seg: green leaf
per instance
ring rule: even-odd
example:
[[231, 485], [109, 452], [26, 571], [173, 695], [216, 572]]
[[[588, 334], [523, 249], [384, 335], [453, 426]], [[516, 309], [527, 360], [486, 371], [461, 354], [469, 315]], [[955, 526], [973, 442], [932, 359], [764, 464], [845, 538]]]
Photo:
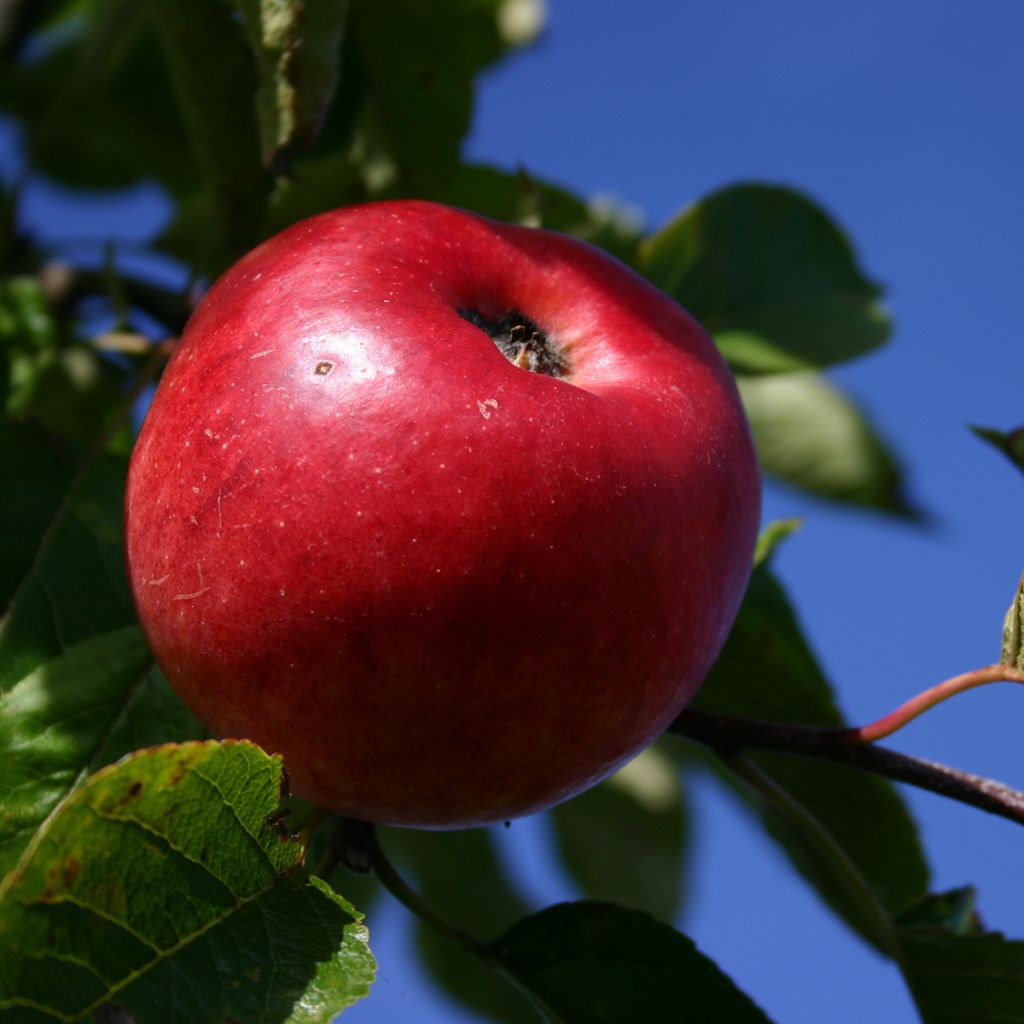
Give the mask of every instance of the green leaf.
[[122, 401], [122, 372], [114, 364], [101, 358], [95, 349], [83, 343], [73, 342], [60, 347], [36, 352], [14, 353], [10, 366], [10, 390], [6, 410], [11, 417], [22, 420], [35, 419], [50, 432], [88, 445], [100, 436]]
[[1022, 574], [1012, 601], [1004, 619], [1000, 663], [1024, 670], [1024, 574]]
[[109, 188], [135, 185], [142, 178], [156, 179], [175, 193], [196, 180], [190, 161], [181, 159], [189, 145], [155, 34], [150, 29], [145, 5], [133, 0], [105, 0], [101, 3], [67, 4], [58, 26], [45, 26], [33, 40], [42, 56], [29, 62], [0, 62], [0, 107], [23, 122], [27, 150], [34, 168], [68, 185], [85, 188]]
[[9, 870], [39, 825], [88, 772], [104, 762], [101, 753], [121, 719], [133, 691], [151, 667], [151, 655], [139, 628], [130, 627], [82, 642], [27, 675], [0, 698], [0, 762], [6, 766], [0, 780], [0, 877]]
[[0, 279], [0, 356], [16, 349], [28, 351], [47, 349], [55, 345], [57, 340], [57, 327], [40, 280], [29, 275]]
[[80, 476], [46, 528], [0, 628], [0, 693], [81, 641], [135, 623], [135, 615], [124, 572], [122, 524], [126, 461], [110, 456], [101, 456]]
[[889, 334], [889, 321], [878, 303], [880, 288], [862, 275], [848, 240], [823, 210], [800, 193], [786, 188], [759, 184], [740, 184], [718, 191], [687, 208], [674, 221], [648, 239], [641, 248], [641, 269], [655, 284], [673, 296], [706, 326], [735, 370], [750, 373], [770, 373], [822, 367], [863, 355], [881, 345]]
[[405, 192], [422, 193], [443, 184], [457, 171], [460, 143], [469, 128], [472, 114], [475, 75], [502, 53], [507, 45], [499, 27], [500, 0], [455, 0], [441, 5], [429, 0], [356, 0], [351, 9], [348, 54], [356, 62], [370, 101], [362, 129], [380, 140], [385, 150], [397, 166]]
[[984, 930], [976, 911], [977, 893], [973, 886], [967, 886], [941, 893], [929, 894], [910, 906], [900, 911], [894, 918], [894, 925], [904, 928], [935, 927], [946, 929], [956, 935], [981, 934]]
[[66, 445], [60, 444], [43, 431], [31, 425], [0, 421], [0, 470], [5, 488], [4, 500], [0, 504], [0, 617], [4, 612], [28, 570], [49, 523], [58, 512], [70, 483], [78, 461]]
[[659, 749], [652, 746], [601, 784], [554, 808], [551, 816], [559, 851], [568, 871], [587, 897], [620, 903], [643, 910], [666, 921], [674, 920], [682, 904], [685, 852], [688, 835], [679, 771]]
[[280, 154], [297, 143], [307, 147], [313, 143], [338, 81], [341, 44], [349, 0], [233, 0], [243, 16], [258, 75], [257, 103], [263, 163], [272, 166]]
[[1000, 451], [1019, 469], [1024, 470], [1024, 426], [1007, 432], [996, 429], [972, 425], [970, 428], [978, 437], [987, 442]]
[[586, 202], [568, 190], [522, 171], [510, 173], [485, 165], [469, 165], [463, 164], [443, 188], [432, 195], [434, 200], [467, 209], [503, 221], [561, 231], [601, 247], [626, 263], [635, 264], [637, 246], [641, 236], [640, 225], [631, 213], [608, 202]]
[[974, 911], [974, 892], [969, 888], [928, 898], [903, 912], [896, 920], [898, 937], [903, 951], [903, 970], [925, 1024], [1004, 1024], [1024, 1020], [1024, 942], [1005, 939], [1001, 934], [983, 931]]
[[[807, 642], [783, 588], [766, 566], [754, 570], [745, 600], [722, 653], [692, 704], [705, 712], [839, 728], [845, 724], [835, 704], [831, 689]], [[896, 789], [882, 779], [849, 768], [800, 757], [766, 753], [748, 756], [781, 788], [820, 822], [864, 877], [884, 907], [892, 912], [923, 896], [930, 875], [915, 825]], [[874, 940], [874, 933], [866, 927], [860, 910], [801, 833], [771, 813], [765, 813], [765, 826], [825, 902], [863, 935]], [[740, 787], [737, 793], [749, 800], [747, 789]]]
[[256, 84], [255, 69], [242, 32], [227, 0], [148, 0], [158, 30], [193, 153], [212, 200], [225, 244], [240, 254], [258, 238], [271, 181], [260, 163], [259, 135], [253, 101]]
[[[488, 939], [497, 935], [530, 910], [497, 855], [494, 829], [472, 829], [447, 832], [427, 832], [405, 829], [382, 829], [382, 839], [414, 877], [423, 902], [470, 933]], [[416, 943], [423, 963], [435, 983], [449, 995], [480, 1013], [486, 1020], [510, 1024], [534, 1024], [537, 1017], [522, 995], [480, 960], [418, 921], [415, 926]]]
[[824, 378], [814, 374], [789, 374], [766, 377], [742, 377], [737, 380], [753, 433], [762, 467], [767, 474], [820, 497], [914, 519], [921, 515], [904, 496], [903, 473], [897, 461], [864, 413]]
[[[97, 458], [68, 491], [65, 486], [74, 466], [46, 456], [53, 446], [43, 435], [18, 427], [0, 433], [25, 459], [38, 458], [39, 489], [28, 489], [3, 509], [16, 527], [18, 515], [29, 517], [33, 493], [40, 495], [35, 522], [11, 534], [11, 543], [24, 542], [23, 551], [12, 561], [7, 588], [17, 587], [7, 615], [0, 625], [0, 763], [11, 765], [0, 776], [0, 875], [20, 852], [33, 831], [86, 774], [140, 746], [197, 737], [204, 734], [155, 667], [135, 617], [123, 569], [122, 515], [125, 462], [107, 455]], [[16, 459], [4, 459], [7, 479], [32, 485], [31, 471], [12, 477]]]
[[228, 1020], [325, 1021], [366, 994], [376, 970], [359, 914], [345, 901], [301, 869], [302, 844], [295, 838], [281, 835], [274, 821], [282, 781], [281, 762], [245, 742], [202, 742], [144, 750], [92, 776], [46, 822], [0, 890], [0, 1011], [26, 1007], [58, 1020], [75, 1021], [108, 1001], [132, 1010], [140, 1024], [161, 1024], [171, 1018], [211, 1024]]
[[793, 517], [788, 519], [775, 520], [767, 524], [762, 530], [757, 539], [753, 561], [755, 567], [768, 563], [782, 542], [802, 527], [802, 522], [800, 518]]
[[517, 923], [491, 947], [528, 992], [532, 993], [550, 1021], [578, 1024], [707, 1024], [766, 1024], [768, 1018], [712, 961], [699, 952], [691, 940], [645, 913], [595, 901], [555, 905]]

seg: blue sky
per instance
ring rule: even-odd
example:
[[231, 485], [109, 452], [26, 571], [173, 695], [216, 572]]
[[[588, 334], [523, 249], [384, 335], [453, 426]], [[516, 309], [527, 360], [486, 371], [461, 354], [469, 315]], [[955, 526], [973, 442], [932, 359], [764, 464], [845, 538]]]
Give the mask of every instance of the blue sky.
[[[467, 155], [558, 180], [586, 195], [611, 194], [639, 209], [655, 227], [692, 199], [738, 179], [775, 181], [802, 188], [828, 208], [851, 234], [867, 273], [885, 284], [897, 331], [886, 350], [832, 374], [863, 403], [906, 463], [912, 494], [934, 517], [927, 529], [831, 508], [777, 488], [768, 489], [765, 517], [801, 515], [806, 523], [776, 562], [851, 721], [871, 720], [935, 681], [997, 659], [1000, 625], [1024, 560], [1019, 527], [1024, 479], [966, 431], [969, 422], [1008, 428], [1023, 423], [1021, 316], [1024, 220], [1024, 6], [1013, 0], [824, 4], [810, 0], [716, 0], [715, 4], [550, 0], [548, 32], [540, 44], [485, 79]], [[917, 1020], [897, 973], [838, 926], [732, 805], [699, 781], [693, 793], [700, 817], [690, 903], [680, 925], [782, 1024], [900, 1024]], [[926, 794], [907, 792], [933, 861], [936, 888], [977, 883], [986, 924], [1024, 939], [1024, 898], [1020, 885], [1024, 829]], [[1024, 693], [1005, 684], [968, 694], [934, 711], [888, 742], [894, 747], [1024, 786], [1020, 738]], [[345, 1017], [354, 1021], [462, 1020], [451, 1006], [431, 1013], [429, 993], [403, 958], [390, 914], [375, 927], [383, 975], [373, 999]], [[530, 841], [535, 822], [518, 824], [502, 841], [510, 860], [541, 898], [566, 898], [571, 892]]]
[[[781, 551], [777, 564], [851, 721], [871, 720], [935, 681], [997, 658], [1000, 622], [1024, 560], [1019, 528], [1024, 479], [965, 429], [970, 422], [1009, 428], [1024, 423], [1020, 317], [1024, 224], [1024, 7], [1019, 0], [865, 0], [852, 6], [806, 0], [624, 3], [609, 0], [550, 0], [548, 32], [540, 43], [484, 79], [466, 156], [535, 172], [588, 195], [614, 194], [656, 227], [691, 199], [738, 180], [782, 182], [808, 191], [849, 230], [868, 275], [885, 283], [897, 330], [889, 348], [832, 374], [861, 401], [907, 464], [911, 495], [933, 515], [929, 528], [913, 527], [833, 508], [780, 489], [768, 488], [765, 518], [802, 515], [806, 525]], [[781, 1024], [902, 1024], [916, 1019], [897, 973], [839, 926], [733, 805], [698, 779], [692, 789], [699, 821], [689, 904], [680, 925]], [[1020, 886], [1024, 830], [930, 795], [907, 792], [933, 861], [936, 889], [976, 882], [986, 924], [1024, 939], [1024, 900]], [[903, 731], [889, 745], [1024, 786], [1019, 724], [1024, 720], [1024, 691], [1003, 685], [963, 696]], [[404, 910], [384, 907], [371, 923], [382, 974], [371, 999], [344, 1016], [358, 1022], [473, 1020], [451, 1004], [439, 1003], [408, 953]], [[544, 823], [533, 819], [500, 833], [501, 848], [520, 881], [542, 902], [575, 895], [537, 838]], [[119, 213], [68, 203], [39, 185], [29, 192], [26, 214], [62, 239], [97, 233]], [[146, 238], [168, 212], [160, 197], [144, 189], [124, 205], [138, 239]]]

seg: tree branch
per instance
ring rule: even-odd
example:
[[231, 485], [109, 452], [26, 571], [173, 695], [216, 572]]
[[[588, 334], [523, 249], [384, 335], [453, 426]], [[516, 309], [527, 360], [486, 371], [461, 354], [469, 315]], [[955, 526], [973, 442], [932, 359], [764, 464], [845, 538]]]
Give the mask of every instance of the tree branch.
[[811, 757], [854, 767], [935, 793], [1024, 825], [1024, 794], [998, 782], [927, 760], [915, 758], [873, 745], [851, 743], [849, 730], [786, 724], [715, 714], [687, 709], [669, 726], [668, 731], [694, 740], [727, 757], [746, 750], [770, 750]]

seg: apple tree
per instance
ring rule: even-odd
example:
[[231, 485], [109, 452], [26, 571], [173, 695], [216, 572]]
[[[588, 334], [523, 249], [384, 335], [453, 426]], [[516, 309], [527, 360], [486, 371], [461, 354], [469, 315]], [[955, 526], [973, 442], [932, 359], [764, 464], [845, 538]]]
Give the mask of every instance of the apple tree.
[[[897, 966], [924, 1023], [1024, 1021], [1024, 943], [983, 929], [969, 889], [930, 892], [928, 858], [896, 782], [917, 786], [1024, 824], [1024, 794], [956, 769], [904, 755], [879, 742], [937, 702], [988, 681], [1024, 681], [1024, 591], [1016, 593], [1005, 623], [1002, 661], [949, 679], [868, 726], [846, 722], [771, 560], [795, 523], [764, 524], [745, 597], [727, 641], [698, 695], [650, 749], [602, 784], [548, 811], [545, 834], [581, 898], [540, 908], [518, 890], [489, 830], [431, 832], [382, 827], [338, 815], [290, 794], [286, 761], [243, 737], [215, 741], [179, 699], [156, 663], [137, 620], [125, 573], [122, 519], [128, 460], [151, 393], [206, 287], [254, 246], [306, 216], [377, 199], [427, 198], [515, 224], [553, 229], [600, 247], [676, 300], [704, 325], [736, 376], [764, 474], [850, 508], [913, 519], [896, 459], [853, 401], [822, 373], [884, 345], [891, 326], [848, 238], [813, 199], [782, 186], [735, 183], [697, 199], [655, 232], [540, 177], [542, 163], [512, 173], [461, 158], [478, 75], [536, 36], [529, 3], [504, 0], [10, 0], [0, 6], [0, 109], [16, 155], [0, 183], [0, 366], [3, 497], [0, 506], [0, 1017], [3, 1021], [324, 1022], [374, 993], [374, 915], [394, 899], [416, 920], [417, 952], [436, 985], [485, 1019], [507, 1021], [767, 1022], [754, 992], [726, 974], [676, 927], [690, 831], [682, 777], [701, 771], [735, 794], [804, 881], [851, 931]], [[172, 212], [157, 236], [130, 247], [102, 235], [61, 246], [22, 216], [26, 187], [33, 181], [49, 181], [103, 204], [127, 193], [165, 204]], [[1020, 467], [1024, 461], [1018, 432], [979, 431]]]

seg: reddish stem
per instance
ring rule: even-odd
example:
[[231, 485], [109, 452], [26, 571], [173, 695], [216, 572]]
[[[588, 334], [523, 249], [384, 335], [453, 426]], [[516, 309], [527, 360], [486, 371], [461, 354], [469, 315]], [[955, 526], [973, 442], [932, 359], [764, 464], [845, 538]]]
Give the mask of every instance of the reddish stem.
[[885, 716], [867, 725], [840, 730], [834, 735], [841, 741], [858, 744], [871, 743], [889, 736], [931, 708], [951, 697], [977, 687], [995, 682], [1011, 682], [1024, 684], [1024, 672], [1004, 664], [993, 664], [951, 678], [919, 694]]

